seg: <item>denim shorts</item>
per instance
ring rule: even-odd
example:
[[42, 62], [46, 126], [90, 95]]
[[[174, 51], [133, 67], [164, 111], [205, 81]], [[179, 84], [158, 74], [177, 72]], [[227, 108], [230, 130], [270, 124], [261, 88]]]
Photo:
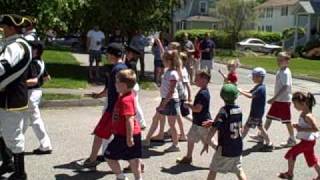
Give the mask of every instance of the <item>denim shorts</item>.
[[[179, 99], [171, 99], [166, 105], [164, 108], [165, 109], [160, 110], [159, 113], [166, 116], [176, 116], [180, 114], [180, 104]], [[164, 100], [163, 98], [162, 101]]]
[[96, 62], [100, 62], [101, 60], [101, 53], [102, 55], [101, 51], [97, 50], [90, 50], [89, 53], [89, 59], [90, 63]]

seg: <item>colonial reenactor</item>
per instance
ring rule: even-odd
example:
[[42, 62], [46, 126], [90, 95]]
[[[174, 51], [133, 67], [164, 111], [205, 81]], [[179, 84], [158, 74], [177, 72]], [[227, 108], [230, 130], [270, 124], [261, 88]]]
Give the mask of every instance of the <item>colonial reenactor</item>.
[[31, 47], [23, 37], [22, 32], [22, 28], [29, 26], [30, 22], [27, 19], [17, 15], [3, 14], [5, 15], [0, 15], [0, 28], [3, 28], [5, 39], [5, 44], [0, 56], [0, 151], [2, 159], [2, 164], [0, 167], [0, 176], [7, 173], [14, 172], [8, 179], [11, 180], [26, 180], [27, 176], [24, 165], [24, 133], [23, 135], [24, 112], [28, 107], [28, 91], [26, 83], [27, 77], [27, 69], [31, 61], [32, 56], [31, 53]]
[[39, 37], [38, 36], [35, 28], [38, 22], [38, 21], [35, 17], [29, 16], [25, 17], [30, 21], [30, 24], [26, 27], [24, 29], [24, 38], [28, 41], [34, 41], [39, 40]]

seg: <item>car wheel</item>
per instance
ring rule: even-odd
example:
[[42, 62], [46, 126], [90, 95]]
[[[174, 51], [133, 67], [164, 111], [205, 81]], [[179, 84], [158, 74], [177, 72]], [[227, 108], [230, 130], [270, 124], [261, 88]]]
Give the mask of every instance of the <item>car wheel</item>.
[[245, 46], [244, 51], [250, 51], [252, 50], [248, 47], [246, 47]]

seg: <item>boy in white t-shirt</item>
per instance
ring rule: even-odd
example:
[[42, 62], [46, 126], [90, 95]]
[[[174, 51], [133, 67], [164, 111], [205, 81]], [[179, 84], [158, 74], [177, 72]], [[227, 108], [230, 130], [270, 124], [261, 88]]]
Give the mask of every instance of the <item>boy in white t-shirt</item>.
[[278, 56], [277, 61], [279, 68], [278, 72], [277, 70], [276, 78], [274, 96], [268, 102], [271, 106], [269, 111], [267, 115], [267, 119], [265, 123], [265, 129], [268, 130], [271, 124], [271, 120], [277, 120], [281, 122], [286, 125], [289, 133], [289, 137], [287, 142], [281, 143], [281, 146], [295, 146], [296, 142], [294, 135], [293, 127], [291, 121], [291, 110], [290, 110], [292, 95], [292, 77], [291, 72], [288, 66], [290, 58], [289, 54], [285, 52], [281, 52]]
[[[95, 71], [95, 78], [98, 79], [99, 79], [99, 64], [101, 61], [101, 48], [104, 46], [105, 36], [103, 32], [99, 30], [99, 26], [94, 26], [94, 28], [87, 33], [87, 50], [89, 53], [89, 79], [90, 81], [94, 79], [93, 71]], [[93, 68], [93, 64], [95, 61], [96, 66], [97, 67]]]

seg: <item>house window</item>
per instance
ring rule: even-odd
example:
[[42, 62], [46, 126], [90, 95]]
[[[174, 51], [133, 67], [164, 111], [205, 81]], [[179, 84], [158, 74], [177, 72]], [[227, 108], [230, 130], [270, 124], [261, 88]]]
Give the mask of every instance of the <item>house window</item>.
[[268, 32], [272, 32], [272, 27], [273, 26], [269, 25], [267, 26], [266, 27], [266, 31]]
[[264, 26], [262, 25], [261, 27], [261, 31], [264, 31]]
[[208, 2], [206, 1], [200, 1], [199, 8], [199, 13], [202, 14], [207, 14], [208, 10]]
[[273, 16], [273, 8], [271, 7], [272, 8], [267, 8], [266, 11], [266, 17], [268, 18], [272, 18]]
[[281, 8], [281, 16], [288, 16], [288, 6], [284, 6], [282, 7]]
[[264, 18], [265, 16], [265, 10], [263, 9], [259, 11], [259, 18]]

